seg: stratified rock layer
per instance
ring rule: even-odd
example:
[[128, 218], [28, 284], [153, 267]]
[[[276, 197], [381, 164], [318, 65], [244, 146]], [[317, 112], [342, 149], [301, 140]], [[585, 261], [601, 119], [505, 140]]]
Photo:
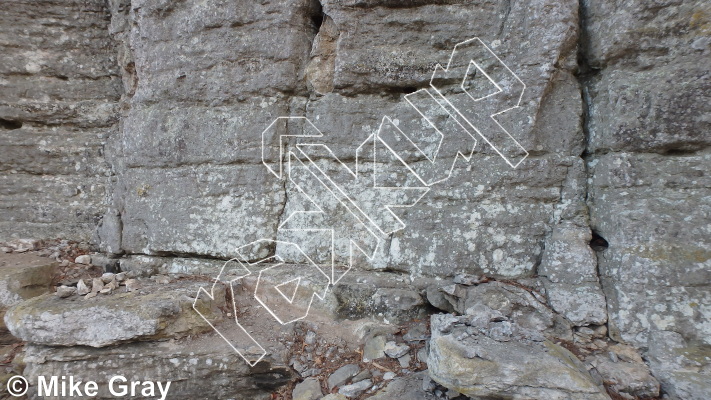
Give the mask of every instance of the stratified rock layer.
[[[262, 133], [277, 116], [307, 116], [325, 135], [320, 141], [348, 164], [387, 114], [404, 133], [423, 128], [422, 119], [408, 106], [405, 95], [427, 87], [436, 63], [445, 63], [457, 43], [479, 36], [527, 85], [519, 108], [497, 119], [530, 155], [514, 170], [481, 139], [470, 161], [457, 162], [449, 179], [436, 185], [415, 207], [398, 210], [405, 227], [382, 242], [373, 260], [356, 260], [355, 270], [316, 307], [333, 318], [377, 317], [394, 321], [420, 317], [428, 310], [424, 298], [437, 308], [457, 313], [497, 311], [518, 327], [565, 339], [589, 330], [639, 349], [670, 400], [707, 398], [710, 390], [711, 242], [709, 166], [711, 9], [705, 0], [616, 1], [612, 0], [446, 1], [325, 0], [152, 2], [143, 0], [5, 1], [0, 19], [0, 239], [57, 237], [94, 242], [115, 266], [144, 277], [159, 274], [215, 275], [240, 245], [263, 238], [297, 242], [318, 263], [330, 262], [330, 242], [312, 231], [279, 228], [287, 217], [307, 204], [292, 182], [277, 180], [262, 164]], [[27, 300], [49, 289], [48, 267], [27, 260], [26, 269], [1, 271], [0, 308], [14, 307], [8, 316], [11, 330], [28, 342], [28, 370], [72, 373], [88, 366], [78, 360], [119, 356], [108, 349], [42, 347], [38, 345], [126, 346], [125, 351], [160, 358], [175, 350], [165, 343], [153, 354], [146, 345], [124, 342], [175, 338], [209, 328], [189, 310], [196, 286], [175, 299], [162, 292], [100, 295], [93, 298], [44, 296]], [[535, 396], [599, 396], [579, 368], [542, 341], [509, 340], [504, 345], [482, 332], [467, 335], [496, 350], [499, 364], [512, 363], [514, 351], [546, 362], [580, 385], [557, 386], [542, 376], [547, 392]], [[639, 362], [623, 365], [596, 352], [591, 358], [615, 391], [638, 396], [655, 395], [656, 382]], [[278, 252], [288, 262], [304, 262], [303, 257], [278, 245], [255, 247], [246, 258], [257, 259]], [[185, 383], [186, 396], [230, 397], [240, 388], [260, 386], [233, 386], [213, 391]], [[403, 145], [395, 149], [413, 169], [426, 169], [430, 163]], [[384, 357], [385, 338], [374, 334], [366, 349], [372, 358]], [[493, 397], [497, 391], [529, 396], [514, 378], [507, 387], [484, 386]], [[441, 373], [446, 365], [436, 356], [430, 361], [441, 382], [450, 382], [460, 371]], [[448, 334], [441, 333], [437, 352], [459, 347]], [[403, 183], [393, 160], [387, 164], [389, 183]], [[266, 135], [266, 152], [279, 151], [278, 137]], [[350, 260], [344, 246], [336, 247], [334, 258], [340, 264]], [[328, 223], [339, 224], [348, 216], [346, 210], [326, 217]], [[450, 282], [462, 274], [484, 278], [475, 283]], [[224, 374], [212, 364], [198, 379]], [[414, 287], [416, 279], [432, 279], [426, 291]], [[252, 275], [239, 293], [244, 296], [256, 284]], [[367, 277], [375, 270], [398, 278]], [[516, 280], [530, 289], [504, 284], [505, 279]], [[483, 361], [476, 358], [461, 360], [464, 366]], [[287, 133], [305, 133], [295, 123]], [[469, 387], [484, 391], [478, 380]], [[438, 144], [423, 143], [429, 152]]]
[[[25, 341], [35, 344], [58, 346], [80, 346], [103, 347], [124, 342], [144, 340], [155, 340], [178, 337], [211, 331], [211, 327], [200, 315], [193, 310], [194, 295], [197, 291], [197, 284], [175, 284], [146, 286], [137, 291], [126, 292], [125, 287], [121, 287], [121, 293], [99, 294], [94, 297], [73, 296], [65, 298], [58, 298], [50, 294], [37, 297], [19, 304], [8, 310], [5, 320], [11, 333]], [[221, 320], [220, 307], [225, 305], [224, 287], [218, 286], [214, 294], [216, 300], [202, 299], [196, 303], [196, 307], [210, 319]]]
[[711, 123], [708, 116], [711, 111], [711, 82], [708, 70], [711, 39], [711, 8], [706, 1], [628, 2], [608, 1], [583, 1], [583, 56], [591, 71], [585, 83], [588, 108], [588, 196], [592, 229], [608, 243], [608, 248], [598, 256], [598, 267], [607, 301], [611, 336], [648, 350], [652, 371], [661, 381], [663, 390], [673, 399], [708, 398], [711, 364], [707, 355], [711, 346], [711, 308], [703, 306], [711, 302], [711, 228], [709, 220], [711, 205], [711, 183], [708, 172]]
[[0, 210], [0, 240], [15, 238], [64, 238], [89, 241], [106, 207], [104, 202], [112, 168], [107, 161], [104, 146], [109, 137], [117, 133], [118, 103], [121, 92], [119, 71], [116, 62], [116, 49], [108, 31], [110, 15], [104, 0], [76, 1], [11, 1], [3, 2], [3, 11], [0, 17], [0, 92]]

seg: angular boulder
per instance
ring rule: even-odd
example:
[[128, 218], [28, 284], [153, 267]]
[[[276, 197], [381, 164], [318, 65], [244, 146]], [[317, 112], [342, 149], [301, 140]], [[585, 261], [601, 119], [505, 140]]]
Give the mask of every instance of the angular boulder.
[[474, 316], [456, 316], [445, 314], [433, 315], [431, 319], [432, 335], [428, 359], [429, 375], [438, 383], [452, 390], [474, 398], [539, 399], [561, 400], [565, 399], [594, 400], [610, 399], [603, 389], [597, 386], [581, 362], [570, 352], [546, 339], [538, 333], [511, 322], [494, 311], [482, 310]]
[[570, 323], [554, 312], [543, 302], [543, 298], [536, 293], [519, 286], [496, 281], [471, 286], [454, 284], [441, 289], [445, 298], [452, 306], [456, 313], [472, 315], [478, 313], [481, 308], [494, 310], [510, 319], [514, 323], [524, 328], [539, 332], [545, 332], [546, 336], [564, 339], [569, 339], [571, 334]]
[[53, 276], [58, 263], [50, 259], [27, 254], [8, 254], [0, 253], [0, 331], [5, 331], [6, 329], [3, 319], [5, 312], [8, 308], [25, 300], [51, 291], [51, 285]]

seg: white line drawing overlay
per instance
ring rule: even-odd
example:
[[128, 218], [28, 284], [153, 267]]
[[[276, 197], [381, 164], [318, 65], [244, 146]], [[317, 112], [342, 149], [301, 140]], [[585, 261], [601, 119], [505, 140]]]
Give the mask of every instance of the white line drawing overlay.
[[[422, 145], [422, 132], [402, 132], [393, 116], [383, 116], [379, 128], [358, 147], [353, 168], [341, 161], [327, 145], [320, 142], [324, 135], [307, 117], [278, 117], [262, 133], [262, 162], [277, 179], [285, 179], [305, 201], [304, 209], [290, 212], [277, 228], [282, 232], [317, 232], [329, 238], [330, 266], [320, 266], [313, 262], [297, 243], [281, 240], [261, 239], [237, 249], [238, 257], [225, 263], [210, 289], [199, 288], [193, 307], [228, 344], [252, 367], [269, 353], [240, 323], [234, 287], [248, 276], [256, 276], [257, 282], [253, 297], [280, 324], [285, 325], [307, 317], [314, 299], [323, 300], [330, 286], [338, 283], [352, 267], [357, 256], [372, 261], [379, 246], [389, 235], [405, 228], [405, 224], [397, 214], [398, 208], [414, 207], [434, 185], [448, 179], [458, 159], [471, 160], [479, 137], [513, 168], [517, 168], [529, 154], [497, 120], [499, 115], [520, 107], [526, 86], [510, 68], [477, 37], [456, 44], [446, 67], [436, 64], [429, 87], [404, 96], [407, 103], [426, 123], [430, 142], [435, 138], [436, 146], [428, 148]], [[236, 328], [220, 329], [197, 307], [201, 298], [215, 299], [215, 289], [219, 283], [226, 283], [230, 289]], [[245, 249], [265, 243], [301, 261], [290, 266], [277, 254], [252, 263], [246, 262]], [[376, 160], [383, 154], [401, 167], [409, 186], [382, 186], [383, 163]], [[408, 163], [396, 149], [402, 149], [403, 143], [426, 162]], [[344, 267], [336, 262], [336, 245], [347, 249], [348, 263]], [[298, 266], [300, 275], [279, 275]], [[336, 221], [329, 219], [332, 215], [342, 216]], [[270, 143], [277, 139], [278, 151]]]

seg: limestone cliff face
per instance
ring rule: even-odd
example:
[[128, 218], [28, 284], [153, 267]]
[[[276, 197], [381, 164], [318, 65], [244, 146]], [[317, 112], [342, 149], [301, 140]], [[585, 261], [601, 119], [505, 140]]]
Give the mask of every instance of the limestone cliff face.
[[111, 184], [112, 167], [107, 161], [104, 146], [108, 138], [118, 134], [118, 101], [121, 95], [120, 74], [116, 61], [115, 45], [108, 31], [110, 15], [103, 1], [79, 1], [15, 2], [4, 2], [0, 25], [0, 138], [2, 150], [0, 157], [0, 202], [2, 210], [0, 239], [4, 240], [14, 237], [69, 237], [81, 240], [89, 240], [104, 212], [107, 189]]
[[[589, 173], [588, 194], [592, 228], [608, 241], [611, 246], [598, 259], [598, 267], [608, 302], [610, 335], [649, 350], [650, 361], [663, 384], [671, 394], [684, 398], [698, 398], [699, 394], [679, 382], [683, 374], [693, 375], [704, 368], [689, 359], [703, 354], [711, 343], [709, 309], [701, 305], [711, 301], [711, 265], [709, 212], [708, 149], [711, 142], [708, 99], [710, 86], [708, 64], [710, 7], [700, 2], [643, 3], [620, 5], [613, 2], [583, 2], [583, 55], [588, 68], [585, 79], [588, 143], [585, 157]], [[683, 354], [673, 366], [668, 364], [671, 354]]]
[[[539, 291], [548, 307], [574, 327], [607, 326], [610, 338], [640, 349], [670, 398], [698, 398], [708, 388], [711, 339], [711, 186], [709, 181], [711, 9], [706, 1], [601, 1], [421, 0], [151, 1], [141, 0], [4, 2], [0, 27], [0, 240], [59, 237], [93, 242], [101, 252], [120, 259], [125, 270], [170, 264], [176, 257], [195, 260], [235, 258], [238, 247], [259, 239], [301, 241], [317, 263], [331, 258], [311, 233], [279, 229], [286, 216], [302, 207], [304, 200], [290, 183], [276, 178], [262, 163], [262, 133], [277, 116], [305, 116], [325, 134], [322, 140], [340, 160], [351, 163], [364, 140], [378, 129], [384, 115], [392, 117], [402, 131], [418, 130], [418, 116], [406, 107], [405, 95], [427, 87], [436, 64], [446, 64], [455, 44], [478, 36], [527, 84], [519, 109], [502, 116], [501, 123], [530, 154], [515, 170], [480, 139], [470, 161], [458, 160], [449, 179], [434, 186], [417, 205], [399, 214], [407, 227], [389, 236], [373, 260], [357, 262], [356, 273], [391, 272], [414, 281], [466, 274], [518, 281]], [[185, 268], [179, 272], [212, 275], [216, 268]], [[410, 152], [405, 161], [417, 167], [428, 161]], [[336, 249], [335, 260], [346, 263], [349, 254]], [[278, 140], [267, 143], [276, 152]]]

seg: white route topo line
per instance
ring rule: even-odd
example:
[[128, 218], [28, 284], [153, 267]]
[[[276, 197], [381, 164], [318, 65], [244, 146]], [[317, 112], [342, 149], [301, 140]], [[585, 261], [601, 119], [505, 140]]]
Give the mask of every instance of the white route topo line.
[[[476, 145], [476, 135], [484, 140], [513, 168], [517, 168], [529, 154], [494, 117], [520, 107], [526, 85], [489, 47], [477, 37], [456, 44], [446, 67], [436, 64], [429, 86], [439, 96], [435, 96], [426, 88], [404, 96], [408, 104], [424, 119], [439, 138], [433, 155], [427, 155], [414, 139], [399, 129], [390, 116], [384, 116], [376, 133], [369, 136], [357, 149], [355, 165], [353, 169], [338, 159], [328, 146], [317, 141], [325, 136], [307, 117], [277, 117], [262, 133], [262, 162], [277, 179], [284, 179], [284, 161], [289, 180], [316, 210], [293, 211], [279, 226], [277, 230], [330, 233], [331, 268], [329, 274], [310, 259], [297, 243], [262, 238], [236, 249], [242, 260], [249, 259], [243, 250], [261, 245], [289, 247], [303, 258], [311, 276], [297, 276], [275, 285], [262, 278], [287, 266], [282, 258], [275, 254], [252, 264], [235, 258], [224, 263], [210, 290], [200, 288], [193, 304], [194, 310], [252, 367], [266, 356], [267, 352], [239, 322], [234, 285], [268, 262], [270, 267], [260, 269], [253, 297], [283, 326], [306, 317], [315, 298], [323, 301], [329, 287], [337, 283], [352, 268], [356, 253], [362, 253], [368, 260], [372, 260], [378, 247], [389, 234], [404, 229], [406, 224], [393, 212], [393, 208], [414, 207], [433, 185], [448, 180], [458, 159], [470, 160]], [[226, 282], [231, 290], [232, 310], [238, 330], [222, 333], [197, 306], [202, 295], [215, 300], [215, 289], [231, 263], [236, 264], [228, 270], [236, 276]], [[421, 186], [377, 186], [378, 165], [375, 160], [378, 144], [382, 146], [403, 165]], [[430, 164], [426, 172], [445, 173], [435, 178], [416, 172], [422, 168], [411, 165], [397, 152], [385, 133], [385, 127], [394, 128], [391, 133], [405, 139]], [[344, 207], [368, 239], [359, 241], [352, 237], [353, 229], [341, 232], [342, 224], [327, 222], [328, 206], [333, 206]], [[433, 104], [453, 119], [459, 132], [443, 132], [423, 110], [422, 101]], [[466, 87], [467, 79], [480, 73], [496, 88], [495, 92], [475, 98]], [[288, 121], [303, 122], [302, 134], [278, 134], [278, 154], [271, 154], [269, 142], [281, 121], [288, 127]], [[346, 236], [349, 246], [347, 270], [338, 273], [335, 255], [336, 234]], [[434, 82], [444, 77], [454, 79], [466, 65], [458, 94], [445, 94]], [[437, 157], [444, 144], [457, 147], [451, 166], [443, 157]], [[319, 165], [318, 159], [334, 161], [342, 173], [335, 177]], [[465, 137], [466, 151], [459, 150], [460, 142], [446, 142], [454, 136]], [[284, 151], [288, 138], [296, 138], [295, 151]], [[368, 203], [368, 196], [380, 200], [374, 211], [365, 207]], [[372, 141], [371, 161], [362, 161], [361, 151], [367, 151]], [[482, 108], [494, 111], [483, 117], [472, 111]], [[325, 193], [327, 198], [315, 198], [311, 192]], [[322, 288], [319, 293], [308, 287], [319, 283]], [[285, 293], [280, 289], [293, 286], [293, 293]], [[300, 227], [299, 221], [306, 221], [313, 226]], [[486, 62], [495, 60], [487, 72]], [[350, 182], [337, 181], [345, 175]], [[454, 65], [461, 60], [469, 61], [461, 65]], [[479, 62], [475, 61], [473, 54], [480, 56]], [[306, 290], [306, 296], [297, 296]], [[485, 131], [480, 125], [490, 128]], [[369, 169], [362, 166], [372, 164]]]

